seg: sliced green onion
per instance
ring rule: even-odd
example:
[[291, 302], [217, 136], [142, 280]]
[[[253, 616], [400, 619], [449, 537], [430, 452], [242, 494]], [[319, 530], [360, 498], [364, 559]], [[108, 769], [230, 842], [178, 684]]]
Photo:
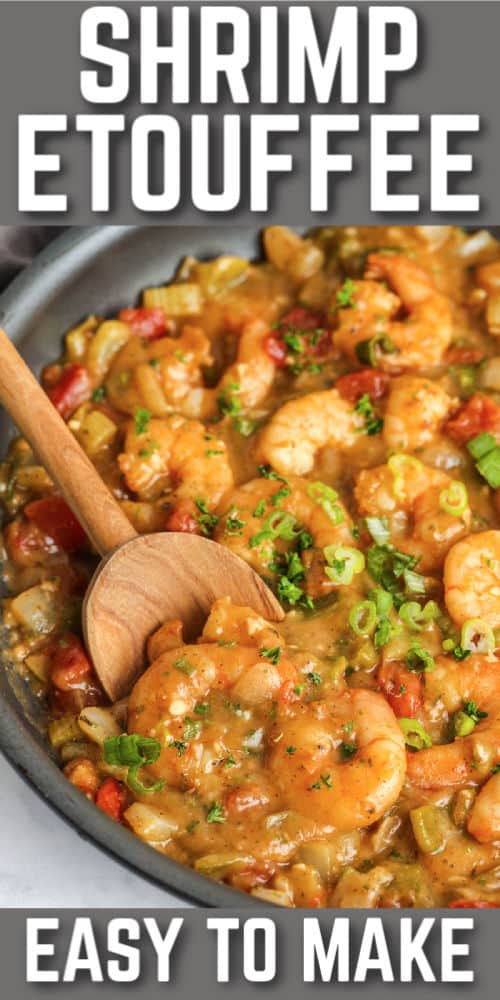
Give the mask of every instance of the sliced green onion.
[[418, 573], [410, 569], [405, 569], [403, 572], [403, 577], [405, 584], [406, 590], [408, 593], [419, 594], [425, 594], [426, 588], [425, 577]]
[[432, 740], [430, 736], [422, 725], [418, 720], [409, 718], [398, 718], [400, 728], [404, 736], [406, 744], [413, 749], [420, 750], [432, 746]]
[[374, 602], [376, 606], [377, 614], [380, 617], [384, 617], [388, 615], [392, 609], [394, 604], [392, 594], [386, 590], [379, 588], [373, 588], [368, 593], [369, 600]]
[[361, 636], [371, 635], [374, 630], [377, 622], [377, 611], [376, 604], [370, 600], [365, 600], [357, 604], [352, 608], [348, 619], [351, 628], [356, 635]]
[[500, 447], [497, 446], [491, 451], [486, 454], [476, 465], [477, 470], [486, 481], [491, 488], [496, 489], [500, 487]]
[[496, 441], [492, 434], [488, 433], [481, 433], [467, 443], [467, 449], [472, 457], [477, 461], [484, 457], [488, 453], [492, 451], [496, 446]]
[[464, 711], [460, 711], [456, 712], [453, 718], [453, 731], [455, 737], [465, 737], [469, 735], [474, 731], [476, 724], [473, 718]]
[[468, 496], [466, 487], [462, 482], [454, 480], [450, 483], [448, 487], [442, 490], [439, 495], [439, 503], [441, 510], [453, 516], [460, 517], [464, 514], [468, 507]]
[[378, 545], [383, 545], [388, 541], [390, 536], [389, 523], [387, 518], [373, 517], [366, 517], [365, 521], [367, 529], [373, 540]]
[[394, 477], [393, 488], [393, 492], [396, 498], [402, 500], [406, 499], [406, 491], [404, 481], [405, 471], [412, 469], [419, 471], [423, 468], [422, 463], [417, 459], [411, 456], [401, 453], [390, 457], [387, 464]]
[[306, 493], [311, 499], [322, 508], [335, 525], [342, 523], [344, 520], [344, 516], [341, 506], [336, 502], [339, 498], [338, 493], [332, 488], [321, 482], [317, 481], [308, 485]]
[[478, 618], [466, 621], [462, 628], [460, 645], [463, 650], [478, 653], [489, 653], [494, 651], [495, 647], [495, 637], [493, 629], [485, 622]]
[[300, 533], [300, 528], [297, 527], [297, 519], [291, 514], [285, 511], [280, 510], [276, 510], [266, 519], [261, 530], [255, 535], [250, 538], [249, 544], [250, 548], [254, 548], [263, 541], [279, 537], [289, 541], [294, 540]]
[[379, 362], [380, 354], [393, 354], [396, 350], [395, 345], [391, 338], [385, 334], [380, 333], [374, 337], [358, 342], [355, 348], [355, 352], [358, 359], [362, 364], [366, 364], [372, 367], [376, 367]]
[[415, 601], [409, 601], [402, 604], [399, 610], [399, 616], [405, 625], [413, 631], [420, 631], [430, 622], [438, 617], [440, 613], [440, 609], [436, 602], [432, 601], [428, 601], [423, 608]]
[[347, 585], [351, 583], [354, 576], [362, 572], [365, 567], [365, 556], [357, 549], [346, 546], [329, 545], [323, 550], [325, 559], [328, 565], [325, 568], [325, 572], [329, 579], [333, 582], [340, 585]]

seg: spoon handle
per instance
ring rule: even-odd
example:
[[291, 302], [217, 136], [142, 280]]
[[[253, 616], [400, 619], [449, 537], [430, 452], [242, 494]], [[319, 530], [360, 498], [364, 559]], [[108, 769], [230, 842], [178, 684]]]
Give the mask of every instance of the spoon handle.
[[0, 329], [0, 401], [42, 462], [97, 550], [103, 556], [125, 542], [136, 536], [136, 532], [105, 485], [92, 464], [3, 330]]

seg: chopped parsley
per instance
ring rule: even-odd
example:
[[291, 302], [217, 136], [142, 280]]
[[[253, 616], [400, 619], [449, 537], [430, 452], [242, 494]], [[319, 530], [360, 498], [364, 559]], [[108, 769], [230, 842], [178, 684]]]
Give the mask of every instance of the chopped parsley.
[[[421, 575], [413, 572], [420, 558], [399, 551], [390, 543], [371, 545], [366, 554], [366, 561], [368, 572], [376, 582], [380, 583], [384, 589], [392, 595], [397, 607], [403, 602], [405, 592], [415, 593], [420, 592], [425, 592], [425, 580]], [[424, 589], [416, 591], [417, 587]]]
[[258, 518], [262, 517], [265, 511], [266, 501], [262, 498], [257, 505], [253, 512], [253, 516]]
[[208, 510], [207, 501], [200, 497], [195, 499], [195, 504], [198, 511], [197, 520], [203, 535], [206, 537], [210, 537], [218, 524], [219, 517]]
[[341, 759], [345, 761], [349, 759], [356, 753], [358, 748], [355, 743], [345, 742], [344, 741], [340, 744], [339, 748]]
[[369, 436], [374, 436], [382, 431], [384, 422], [382, 418], [377, 417], [369, 395], [367, 392], [360, 397], [354, 408], [357, 414], [363, 417], [365, 422], [364, 427], [358, 430], [365, 433]]
[[307, 677], [314, 686], [319, 686], [322, 681], [321, 675], [316, 672], [312, 671], [307, 673]]
[[174, 661], [174, 668], [186, 676], [190, 676], [194, 673], [195, 669], [193, 665], [190, 662], [187, 657], [181, 656]]
[[278, 646], [271, 648], [267, 648], [265, 647], [260, 649], [259, 654], [262, 657], [267, 659], [276, 666], [279, 662], [281, 654], [281, 648]]
[[291, 745], [286, 748], [286, 753], [290, 756], [294, 755], [295, 754], [297, 749], [295, 746]]
[[213, 823], [224, 823], [226, 820], [224, 808], [220, 802], [214, 801], [207, 811], [206, 821], [210, 824]]
[[101, 402], [106, 398], [107, 394], [107, 387], [103, 385], [96, 388], [92, 393], [91, 399], [95, 402]]
[[135, 425], [135, 432], [137, 436], [147, 432], [152, 415], [148, 409], [144, 408], [136, 407], [134, 415]]
[[318, 780], [310, 786], [309, 785], [310, 790], [321, 790], [322, 785], [328, 789], [332, 789], [331, 773], [321, 774]]
[[175, 748], [177, 751], [177, 757], [181, 757], [185, 754], [187, 743], [181, 740], [173, 740], [167, 745], [171, 748]]
[[217, 404], [221, 415], [235, 417], [240, 413], [242, 406], [237, 394], [241, 388], [238, 382], [229, 382], [221, 389], [217, 396]]
[[353, 294], [357, 291], [357, 287], [353, 281], [347, 277], [342, 286], [336, 291], [336, 306], [334, 307], [334, 311], [344, 308], [355, 308], [356, 304], [353, 298]]

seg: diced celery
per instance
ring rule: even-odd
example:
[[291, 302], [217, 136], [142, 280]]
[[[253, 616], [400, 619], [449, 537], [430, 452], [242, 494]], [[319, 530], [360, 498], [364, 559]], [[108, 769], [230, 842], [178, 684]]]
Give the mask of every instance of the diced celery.
[[143, 294], [143, 303], [146, 308], [162, 308], [167, 316], [183, 316], [198, 315], [203, 309], [203, 297], [201, 288], [199, 284], [186, 282], [162, 287], [146, 289]]
[[420, 849], [427, 854], [433, 854], [443, 849], [446, 842], [446, 814], [444, 810], [431, 804], [426, 804], [410, 811], [410, 820], [415, 838]]

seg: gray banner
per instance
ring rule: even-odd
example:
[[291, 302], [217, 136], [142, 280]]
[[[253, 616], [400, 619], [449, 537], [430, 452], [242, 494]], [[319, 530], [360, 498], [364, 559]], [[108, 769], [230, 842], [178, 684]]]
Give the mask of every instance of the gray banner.
[[264, 908], [246, 916], [236, 910], [83, 911], [0, 911], [0, 955], [3, 995], [22, 1000], [33, 1000], [42, 991], [64, 998], [73, 994], [84, 1000], [104, 985], [109, 995], [140, 987], [142, 997], [163, 997], [170, 988], [177, 1000], [190, 1000], [202, 996], [207, 1000], [235, 992], [240, 1000], [272, 992], [274, 1000], [310, 997], [333, 988], [334, 997], [365, 997], [369, 985], [372, 1000], [401, 995], [408, 989], [415, 1000], [436, 996], [449, 998], [457, 991], [485, 999], [497, 995], [496, 946], [500, 922], [497, 914], [472, 911], [386, 911], [382, 917], [373, 911], [292, 911]]
[[[252, 96], [249, 104], [231, 104], [226, 87], [216, 105], [199, 104], [199, 4], [159, 4], [160, 44], [169, 44], [170, 17], [174, 6], [189, 6], [191, 74], [188, 104], [171, 104], [170, 70], [160, 66], [159, 101], [141, 105], [139, 97], [139, 3], [122, 3], [129, 38], [111, 43], [131, 59], [129, 95], [117, 104], [89, 104], [80, 95], [80, 72], [97, 68], [96, 64], [80, 57], [80, 18], [91, 3], [42, 1], [18, 3], [0, 3], [0, 120], [3, 128], [0, 161], [0, 221], [51, 224], [200, 222], [222, 217], [199, 211], [193, 204], [191, 178], [192, 115], [208, 114], [213, 135], [213, 191], [221, 186], [220, 144], [222, 115], [241, 115], [241, 155], [240, 192], [235, 208], [222, 216], [228, 225], [247, 220], [250, 214], [250, 115], [298, 115], [301, 133], [284, 133], [271, 140], [272, 152], [293, 154], [293, 173], [277, 174], [271, 180], [268, 212], [255, 211], [255, 221], [283, 220], [297, 224], [330, 221], [355, 224], [390, 220], [412, 222], [415, 214], [370, 211], [370, 157], [374, 152], [370, 134], [370, 116], [386, 114], [419, 115], [418, 132], [395, 135], [390, 143], [392, 152], [414, 156], [413, 171], [393, 179], [397, 193], [420, 195], [418, 221], [471, 223], [500, 221], [500, 188], [497, 181], [500, 144], [500, 106], [498, 100], [498, 39], [500, 35], [500, 4], [478, 0], [441, 0], [408, 4], [418, 17], [418, 60], [413, 70], [389, 75], [387, 104], [367, 104], [369, 4], [359, 4], [359, 103], [338, 103], [338, 80], [329, 104], [315, 104], [310, 80], [304, 104], [287, 104], [287, 48], [289, 3], [279, 0], [277, 38], [281, 49], [277, 82], [278, 104], [258, 103], [261, 36], [272, 48], [272, 35], [260, 31], [261, 7], [270, 6], [256, 2], [237, 5], [251, 14], [250, 64], [246, 77]], [[134, 208], [131, 192], [131, 124], [139, 115], [173, 115], [180, 123], [180, 205], [171, 211], [156, 212]], [[18, 115], [67, 115], [67, 132], [38, 136], [37, 151], [61, 156], [61, 173], [42, 177], [41, 190], [48, 194], [67, 193], [67, 213], [18, 211]], [[445, 115], [480, 115], [480, 132], [450, 138], [450, 153], [472, 155], [474, 169], [451, 182], [451, 190], [480, 196], [479, 212], [431, 212], [430, 116]], [[312, 115], [360, 114], [360, 131], [334, 136], [335, 153], [353, 156], [353, 172], [332, 179], [327, 212], [310, 212], [309, 126]], [[92, 214], [90, 207], [90, 135], [75, 131], [76, 114], [123, 115], [125, 131], [111, 135], [109, 173], [111, 179], [109, 210]], [[318, 39], [325, 44], [337, 5], [327, 2], [311, 3]], [[162, 150], [152, 141], [149, 173], [153, 192], [162, 184]], [[97, 157], [97, 174], [107, 173], [104, 159]], [[222, 44], [231, 47], [233, 41], [222, 34]], [[110, 43], [110, 29], [102, 33], [106, 45]], [[398, 37], [390, 44], [398, 51]]]

